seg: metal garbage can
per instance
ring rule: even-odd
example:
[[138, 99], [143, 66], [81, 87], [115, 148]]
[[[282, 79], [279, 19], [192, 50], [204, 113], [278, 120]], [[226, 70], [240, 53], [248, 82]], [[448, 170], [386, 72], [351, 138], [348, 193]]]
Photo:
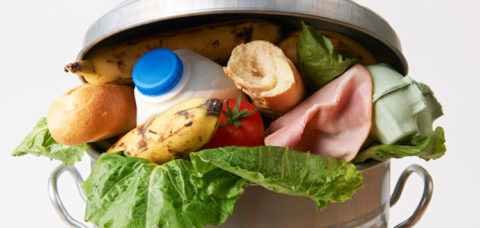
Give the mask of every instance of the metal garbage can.
[[[406, 74], [408, 70], [407, 62], [401, 51], [400, 42], [395, 32], [384, 19], [368, 9], [348, 0], [304, 0], [300, 1], [276, 0], [219, 1], [211, 0], [180, 0], [176, 1], [158, 0], [127, 0], [96, 21], [86, 33], [84, 45], [78, 56], [79, 61], [87, 56], [95, 49], [107, 44], [127, 40], [133, 37], [161, 31], [166, 31], [186, 25], [199, 25], [213, 22], [253, 18], [273, 21], [281, 25], [286, 30], [298, 29], [300, 25], [299, 21], [303, 20], [320, 29], [336, 32], [347, 36], [364, 45], [373, 55], [377, 61], [389, 64], [402, 74]], [[249, 185], [236, 204], [233, 214], [221, 227], [374, 227], [387, 227], [389, 208], [395, 204], [399, 198], [406, 180], [411, 173], [417, 173], [424, 180], [424, 191], [420, 202], [410, 218], [395, 227], [405, 227], [414, 225], [420, 218], [431, 198], [433, 189], [432, 179], [426, 170], [417, 165], [408, 166], [399, 178], [392, 195], [390, 195], [390, 161], [382, 162], [367, 161], [356, 166], [363, 171], [364, 188], [358, 190], [352, 198], [342, 203], [329, 203], [323, 211], [316, 211], [314, 203], [306, 198], [283, 195], [266, 190], [262, 186]], [[68, 166], [60, 166], [52, 172], [49, 182], [49, 189], [51, 201], [61, 217], [73, 227], [87, 227], [85, 224], [71, 217], [65, 209], [59, 196], [57, 188], [59, 175], [67, 171], [73, 174], [83, 198], [85, 197], [80, 185], [83, 180], [75, 168]], [[92, 150], [87, 150], [93, 164], [100, 154]]]

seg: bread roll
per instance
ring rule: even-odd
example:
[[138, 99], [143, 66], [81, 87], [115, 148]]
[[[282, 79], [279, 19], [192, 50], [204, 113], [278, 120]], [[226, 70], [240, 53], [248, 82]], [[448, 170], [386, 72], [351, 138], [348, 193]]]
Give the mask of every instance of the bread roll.
[[84, 84], [71, 90], [54, 101], [47, 114], [47, 122], [49, 130], [53, 138], [58, 142], [65, 145], [74, 145], [101, 140], [124, 133], [135, 127], [136, 123], [136, 108], [133, 91], [133, 87], [109, 84], [96, 85]]
[[301, 77], [293, 63], [287, 58], [280, 48], [267, 41], [253, 41], [246, 44], [242, 44], [235, 47], [228, 62], [227, 67], [224, 67], [224, 71], [235, 83], [237, 87], [242, 88], [245, 93], [250, 96], [254, 105], [260, 108], [267, 109], [280, 113], [285, 113], [301, 101], [304, 95], [304, 86]]

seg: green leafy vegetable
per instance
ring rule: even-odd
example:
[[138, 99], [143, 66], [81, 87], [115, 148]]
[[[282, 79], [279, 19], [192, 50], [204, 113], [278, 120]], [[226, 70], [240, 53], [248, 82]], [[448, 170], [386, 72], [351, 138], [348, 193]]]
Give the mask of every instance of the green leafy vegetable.
[[193, 165], [200, 173], [207, 173], [219, 168], [235, 174], [275, 192], [291, 195], [308, 197], [315, 201], [318, 210], [324, 209], [328, 200], [334, 202], [347, 200], [354, 194], [357, 189], [363, 186], [363, 178], [361, 172], [357, 170], [353, 164], [347, 163], [344, 160], [324, 157], [308, 153], [291, 150], [285, 147], [262, 146], [260, 147], [237, 147], [233, 146], [214, 149], [210, 149], [190, 154]]
[[319, 32], [312, 26], [306, 24], [302, 20], [302, 29], [297, 44], [297, 52], [300, 72], [309, 91], [313, 92], [319, 89], [332, 80], [347, 70], [357, 59], [349, 58], [343, 59], [341, 55], [337, 54], [331, 41]]
[[12, 154], [14, 156], [21, 156], [25, 155], [29, 153], [38, 156], [44, 156], [61, 161], [66, 165], [73, 165], [75, 162], [80, 161], [84, 153], [88, 148], [86, 144], [71, 146], [63, 145], [56, 142], [52, 137], [48, 129], [47, 125], [46, 118], [42, 117], [37, 123], [33, 129], [15, 149]]
[[411, 139], [409, 144], [405, 145], [378, 145], [372, 146], [361, 152], [357, 155], [353, 162], [357, 163], [362, 162], [370, 158], [383, 161], [387, 160], [391, 158], [400, 158], [408, 156], [416, 156], [421, 158], [427, 161], [431, 159], [437, 159], [441, 157], [445, 154], [446, 150], [444, 132], [443, 128], [437, 127], [434, 132], [428, 135], [419, 135], [415, 136]]
[[94, 166], [90, 175], [83, 185], [87, 195], [86, 220], [103, 227], [199, 227], [222, 224], [233, 211], [234, 204], [243, 192], [243, 188], [252, 181], [278, 193], [309, 197], [315, 201], [318, 209], [325, 208], [327, 201], [343, 201], [350, 198], [358, 188], [362, 187], [363, 178], [360, 171], [356, 170], [355, 166], [340, 159], [328, 158], [306, 153], [294, 151], [284, 147], [260, 146], [262, 147], [228, 147], [205, 150], [189, 154], [192, 161], [178, 159], [159, 165], [143, 159], [131, 157], [122, 152], [102, 154]]
[[94, 166], [90, 175], [83, 185], [88, 198], [85, 219], [99, 226], [106, 227], [150, 227], [202, 227], [208, 225], [217, 225], [223, 223], [233, 210], [234, 203], [243, 192], [243, 187], [250, 182], [220, 169], [212, 169], [208, 172], [199, 173], [193, 167], [191, 162], [186, 160], [175, 160], [159, 165], [143, 159], [126, 156], [123, 152], [102, 154]]

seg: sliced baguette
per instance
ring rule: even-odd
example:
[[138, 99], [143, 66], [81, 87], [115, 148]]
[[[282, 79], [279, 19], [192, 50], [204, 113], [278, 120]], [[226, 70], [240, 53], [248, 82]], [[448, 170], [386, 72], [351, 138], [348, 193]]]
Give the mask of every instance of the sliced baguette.
[[256, 106], [263, 109], [268, 109], [278, 113], [285, 113], [301, 101], [305, 94], [304, 87], [300, 74], [290, 59], [288, 59], [280, 48], [267, 41], [262, 41], [258, 40], [236, 46], [233, 50], [227, 65], [224, 69], [225, 74], [232, 79], [238, 88], [240, 88], [252, 99], [252, 103]]

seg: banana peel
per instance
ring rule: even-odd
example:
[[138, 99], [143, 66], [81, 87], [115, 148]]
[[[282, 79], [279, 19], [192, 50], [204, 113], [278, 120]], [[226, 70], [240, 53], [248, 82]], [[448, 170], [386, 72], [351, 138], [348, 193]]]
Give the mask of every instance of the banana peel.
[[196, 151], [205, 145], [211, 138], [217, 129], [223, 104], [222, 100], [214, 99], [192, 98], [175, 105], [163, 112], [152, 117], [143, 124], [130, 131], [121, 138], [112, 146], [108, 149], [107, 153], [110, 152], [124, 151], [130, 156], [142, 158], [161, 164], [175, 158], [182, 158], [187, 156], [191, 152]]
[[255, 20], [244, 20], [210, 24], [174, 31], [160, 33], [135, 39], [113, 44], [96, 49], [84, 59], [67, 65], [63, 70], [82, 76], [88, 83], [97, 85], [98, 84], [112, 83], [119, 84], [132, 84], [131, 73], [135, 64], [139, 58], [149, 51], [158, 48], [166, 48], [171, 50], [182, 49], [187, 49], [195, 52], [221, 64], [226, 63], [234, 47], [240, 44], [255, 40], [265, 40], [275, 43], [279, 41], [281, 34], [281, 30], [279, 25], [266, 21], [253, 19]]

